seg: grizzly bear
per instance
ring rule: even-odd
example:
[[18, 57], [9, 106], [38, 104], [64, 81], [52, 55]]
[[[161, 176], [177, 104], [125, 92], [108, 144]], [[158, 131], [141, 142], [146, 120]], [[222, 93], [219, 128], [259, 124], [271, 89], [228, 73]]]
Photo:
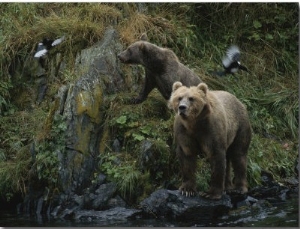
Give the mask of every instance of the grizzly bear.
[[[200, 193], [201, 196], [211, 199], [220, 199], [224, 191], [230, 192], [247, 193], [247, 186], [246, 174], [247, 164], [247, 153], [251, 139], [251, 128], [246, 108], [234, 95], [224, 91], [210, 91], [205, 83], [201, 83], [196, 86], [189, 87], [183, 86], [181, 82], [174, 82], [173, 89], [171, 97], [168, 103], [169, 108], [173, 109], [176, 114], [174, 122], [174, 134], [176, 145], [176, 153], [180, 164], [183, 181], [179, 189], [181, 193], [191, 197], [196, 194], [196, 177], [195, 175], [197, 162], [196, 161], [198, 154], [204, 154], [208, 158], [211, 168], [211, 176], [210, 187], [208, 191]], [[231, 165], [234, 173], [234, 178], [231, 177]]]
[[132, 100], [132, 103], [137, 104], [143, 102], [147, 97], [150, 92], [155, 88], [157, 88], [164, 98], [167, 100], [169, 99], [172, 92], [172, 86], [175, 81], [179, 81], [183, 83], [183, 85], [190, 86], [195, 86], [202, 82], [199, 77], [192, 71], [180, 62], [174, 52], [169, 49], [159, 47], [147, 41], [147, 37], [146, 34], [143, 34], [140, 39], [141, 40], [132, 44], [124, 51], [117, 55], [122, 63], [129, 64], [139, 64], [145, 67], [145, 81], [143, 87], [138, 96]]

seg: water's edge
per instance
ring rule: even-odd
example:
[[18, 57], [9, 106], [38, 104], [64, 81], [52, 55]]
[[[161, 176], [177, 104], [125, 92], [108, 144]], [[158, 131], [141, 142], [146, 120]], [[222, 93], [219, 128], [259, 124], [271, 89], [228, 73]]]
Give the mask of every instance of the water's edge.
[[0, 226], [3, 227], [68, 227], [91, 227], [95, 226], [136, 227], [146, 227], [154, 226], [159, 227], [186, 226], [244, 226], [254, 226], [267, 227], [265, 226], [295, 227], [299, 226], [299, 197], [294, 197], [284, 201], [280, 201], [263, 205], [263, 207], [254, 207], [240, 208], [236, 210], [232, 210], [229, 214], [220, 218], [207, 221], [202, 221], [199, 215], [199, 222], [181, 222], [164, 219], [147, 219], [139, 218], [131, 220], [115, 221], [100, 220], [88, 219], [83, 221], [79, 220], [56, 219], [46, 215], [36, 215], [32, 216], [24, 214], [18, 214], [15, 212], [0, 210]]

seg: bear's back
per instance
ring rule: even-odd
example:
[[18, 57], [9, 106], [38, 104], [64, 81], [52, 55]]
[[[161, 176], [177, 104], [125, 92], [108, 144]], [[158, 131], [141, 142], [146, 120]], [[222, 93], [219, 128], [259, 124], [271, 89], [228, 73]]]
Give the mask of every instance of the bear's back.
[[238, 108], [244, 110], [246, 110], [246, 108], [244, 104], [234, 95], [226, 91], [210, 91], [208, 92], [214, 94], [214, 95], [225, 108], [229, 108], [231, 109]]
[[228, 118], [227, 121], [228, 121], [230, 125], [231, 125], [239, 124], [234, 122], [248, 122], [248, 115], [246, 107], [236, 96], [226, 91], [208, 91], [218, 100], [218, 104], [220, 104], [224, 110]]
[[239, 131], [242, 130], [250, 133], [251, 131], [251, 127], [249, 119], [247, 110], [245, 106], [237, 97], [230, 93], [225, 91], [211, 91], [208, 93], [212, 93], [212, 95], [216, 98], [218, 102], [215, 104], [218, 104], [216, 110], [219, 110], [215, 114], [222, 110], [225, 117], [227, 129], [227, 141], [228, 145], [230, 145]]

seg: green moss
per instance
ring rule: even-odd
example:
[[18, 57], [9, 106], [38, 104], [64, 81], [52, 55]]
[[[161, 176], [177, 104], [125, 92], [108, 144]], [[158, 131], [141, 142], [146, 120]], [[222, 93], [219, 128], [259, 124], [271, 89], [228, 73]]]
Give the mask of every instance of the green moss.
[[94, 87], [92, 91], [81, 91], [81, 92], [77, 94], [76, 101], [76, 111], [78, 115], [80, 115], [87, 114], [91, 119], [94, 123], [99, 124], [101, 120], [100, 109], [101, 106], [103, 102], [102, 91], [102, 89], [100, 85], [94, 85]]
[[[89, 152], [88, 148], [89, 146], [91, 132], [92, 132], [95, 124], [99, 124], [102, 120], [102, 116], [100, 108], [103, 102], [102, 91], [100, 85], [94, 85], [93, 91], [82, 91], [78, 93], [75, 99], [76, 103], [76, 112], [79, 118], [76, 124], [76, 133], [79, 140], [76, 145], [76, 149], [80, 152], [85, 153]], [[88, 124], [82, 125], [80, 117], [84, 117], [82, 116], [86, 115], [90, 118], [90, 122]]]
[[106, 148], [109, 147], [111, 140], [110, 141], [111, 137], [110, 132], [108, 127], [107, 124], [104, 124], [103, 127], [102, 135], [99, 146], [99, 154], [104, 153]]
[[90, 151], [88, 149], [89, 147], [90, 136], [92, 129], [93, 131], [93, 125], [90, 123], [86, 125], [82, 125], [82, 123], [78, 122], [76, 124], [76, 133], [75, 133], [79, 140], [76, 142], [75, 149], [80, 152], [84, 154], [86, 154]]

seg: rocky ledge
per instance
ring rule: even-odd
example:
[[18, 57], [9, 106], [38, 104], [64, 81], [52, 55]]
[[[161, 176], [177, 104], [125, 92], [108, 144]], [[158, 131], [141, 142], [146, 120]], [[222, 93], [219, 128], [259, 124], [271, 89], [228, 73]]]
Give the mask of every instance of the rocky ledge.
[[102, 181], [103, 183], [87, 190], [81, 195], [74, 194], [72, 195], [60, 195], [50, 203], [44, 200], [43, 196], [37, 199], [31, 197], [18, 206], [19, 213], [26, 213], [32, 215], [47, 215], [48, 217], [79, 221], [83, 223], [88, 222], [100, 223], [112, 221], [117, 222], [129, 222], [136, 219], [170, 219], [179, 222], [196, 222], [210, 221], [224, 217], [232, 210], [248, 207], [263, 207], [273, 203], [283, 202], [292, 197], [298, 197], [298, 181], [295, 179], [287, 181], [285, 185], [269, 180], [262, 186], [256, 187], [250, 190], [247, 195], [235, 194], [226, 195], [224, 194], [220, 200], [212, 200], [206, 199], [200, 196], [188, 197], [181, 195], [178, 190], [174, 190], [160, 189], [154, 192], [135, 207], [127, 205], [125, 201], [119, 196], [115, 184]]
[[232, 206], [230, 197], [224, 194], [220, 200], [209, 200], [204, 198], [200, 196], [190, 197], [182, 196], [178, 190], [172, 190], [162, 189], [153, 193], [139, 204], [144, 214], [157, 218], [171, 218], [179, 220], [193, 220], [199, 218], [200, 215], [202, 219], [204, 218], [211, 219], [228, 213]]

